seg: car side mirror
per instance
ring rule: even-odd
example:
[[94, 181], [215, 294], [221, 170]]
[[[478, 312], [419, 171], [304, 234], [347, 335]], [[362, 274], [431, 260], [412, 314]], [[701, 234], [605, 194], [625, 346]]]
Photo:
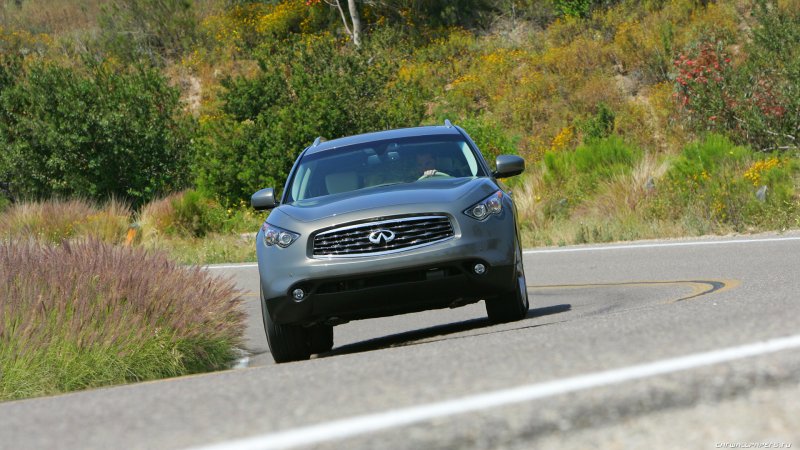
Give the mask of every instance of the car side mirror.
[[274, 194], [274, 188], [266, 188], [258, 191], [251, 196], [251, 205], [254, 209], [259, 210], [266, 210], [274, 208], [278, 205], [277, 204]]
[[525, 168], [525, 162], [522, 157], [515, 155], [499, 155], [496, 159], [496, 169], [493, 174], [494, 177], [499, 179], [514, 176], [522, 173]]

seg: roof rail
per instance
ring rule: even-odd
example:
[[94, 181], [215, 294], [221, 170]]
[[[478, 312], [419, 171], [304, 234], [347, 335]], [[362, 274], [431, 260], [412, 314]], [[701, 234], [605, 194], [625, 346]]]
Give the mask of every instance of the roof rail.
[[452, 128], [453, 126], [449, 119], [445, 119], [444, 122], [444, 126], [448, 128]]
[[327, 140], [321, 136], [318, 136], [314, 141], [312, 145], [314, 147], [318, 146], [321, 143]]

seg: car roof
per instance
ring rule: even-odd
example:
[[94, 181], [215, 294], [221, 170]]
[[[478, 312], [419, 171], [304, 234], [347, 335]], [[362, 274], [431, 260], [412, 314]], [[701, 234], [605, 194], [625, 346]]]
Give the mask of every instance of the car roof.
[[327, 141], [323, 141], [316, 145], [308, 148], [306, 154], [308, 155], [346, 146], [355, 145], [371, 142], [422, 136], [451, 135], [460, 135], [459, 129], [453, 126], [426, 126], [422, 127], [404, 128], [362, 134], [339, 138]]

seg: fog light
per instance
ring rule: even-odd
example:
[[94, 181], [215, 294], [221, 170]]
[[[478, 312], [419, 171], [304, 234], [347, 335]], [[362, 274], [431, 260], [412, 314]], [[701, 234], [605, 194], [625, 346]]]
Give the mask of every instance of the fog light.
[[302, 301], [305, 296], [305, 292], [301, 289], [297, 288], [299, 289], [295, 289], [292, 294], [296, 302], [297, 301]]
[[473, 269], [475, 274], [480, 275], [484, 274], [486, 272], [486, 268], [484, 264], [480, 263], [476, 263]]

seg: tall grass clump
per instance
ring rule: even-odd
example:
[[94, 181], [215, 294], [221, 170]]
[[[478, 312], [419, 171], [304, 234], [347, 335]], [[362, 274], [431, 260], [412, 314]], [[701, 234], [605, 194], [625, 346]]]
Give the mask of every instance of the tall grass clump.
[[240, 341], [243, 329], [243, 314], [238, 308], [240, 295], [231, 281], [212, 277], [204, 269], [179, 266], [161, 254], [152, 254], [133, 248], [109, 245], [96, 240], [83, 240], [52, 246], [32, 242], [9, 241], [0, 243], [0, 400], [46, 395], [100, 386], [167, 377], [223, 368], [235, 357], [235, 347]]
[[99, 206], [90, 201], [78, 198], [68, 200], [54, 199], [44, 201], [22, 202], [14, 204], [0, 214], [0, 239], [30, 239], [43, 242], [57, 243], [63, 240], [78, 237], [89, 237], [112, 243], [119, 243], [123, 241], [128, 228], [131, 214], [130, 207], [125, 203], [112, 198], [103, 205]]

